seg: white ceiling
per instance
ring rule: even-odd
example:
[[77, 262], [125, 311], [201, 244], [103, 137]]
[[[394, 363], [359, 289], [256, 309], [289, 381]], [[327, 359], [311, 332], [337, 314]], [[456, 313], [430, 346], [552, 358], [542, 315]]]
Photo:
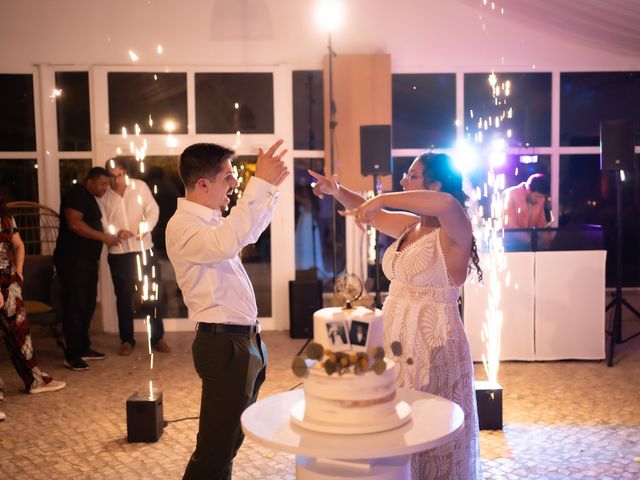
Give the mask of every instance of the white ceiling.
[[[484, 0], [456, 0], [477, 10], [478, 14], [486, 17], [502, 15], [520, 23], [526, 23], [530, 27], [566, 38], [573, 38], [576, 42], [609, 50], [613, 52], [636, 55], [640, 54], [640, 0], [494, 0], [495, 10], [491, 9], [491, 0], [484, 6]], [[504, 14], [499, 13], [501, 8], [504, 8]]]

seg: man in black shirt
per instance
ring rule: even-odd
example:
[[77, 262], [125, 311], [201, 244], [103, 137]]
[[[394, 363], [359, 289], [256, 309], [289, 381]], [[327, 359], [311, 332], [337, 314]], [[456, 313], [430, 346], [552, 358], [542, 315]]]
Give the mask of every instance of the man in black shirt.
[[89, 328], [96, 304], [98, 273], [98, 264], [103, 242], [109, 246], [117, 245], [120, 241], [117, 236], [104, 232], [101, 221], [102, 215], [95, 198], [104, 195], [109, 184], [108, 172], [100, 167], [94, 167], [88, 172], [84, 185], [77, 185], [63, 197], [60, 209], [60, 229], [54, 254], [56, 269], [62, 285], [63, 315], [63, 328], [67, 346], [64, 363], [68, 368], [79, 371], [89, 369], [86, 360], [103, 359], [105, 355], [90, 348]]

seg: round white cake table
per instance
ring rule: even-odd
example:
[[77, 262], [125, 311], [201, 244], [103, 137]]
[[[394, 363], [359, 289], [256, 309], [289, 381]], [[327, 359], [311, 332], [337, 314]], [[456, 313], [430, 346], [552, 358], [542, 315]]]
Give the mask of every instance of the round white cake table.
[[383, 432], [364, 434], [333, 434], [316, 432], [297, 426], [290, 420], [292, 406], [304, 398], [304, 392], [300, 389], [271, 396], [257, 402], [245, 410], [241, 418], [242, 428], [248, 437], [268, 447], [296, 454], [296, 477], [301, 480], [359, 479], [374, 480], [405, 480], [410, 478], [409, 462], [411, 454], [439, 446], [453, 439], [464, 423], [464, 413], [457, 404], [435, 395], [407, 389], [398, 389], [397, 400], [406, 402], [411, 405], [411, 419], [400, 427]]

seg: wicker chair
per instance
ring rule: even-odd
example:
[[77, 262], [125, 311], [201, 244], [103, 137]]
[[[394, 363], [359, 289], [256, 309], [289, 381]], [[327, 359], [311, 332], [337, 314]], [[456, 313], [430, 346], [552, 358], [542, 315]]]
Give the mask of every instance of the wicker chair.
[[43, 255], [48, 256], [53, 255], [57, 238], [59, 227], [59, 216], [57, 212], [43, 205], [33, 202], [20, 201], [8, 203], [7, 207], [17, 223], [20, 235], [25, 245], [26, 255]]
[[26, 254], [24, 268], [24, 277], [23, 299], [30, 325], [39, 325], [49, 331], [60, 348], [65, 352], [65, 346], [62, 339], [61, 304], [61, 287], [55, 273], [53, 256], [59, 227], [59, 218], [57, 212], [45, 206], [32, 202], [12, 202], [7, 205], [10, 214], [14, 217], [21, 237], [25, 245]]

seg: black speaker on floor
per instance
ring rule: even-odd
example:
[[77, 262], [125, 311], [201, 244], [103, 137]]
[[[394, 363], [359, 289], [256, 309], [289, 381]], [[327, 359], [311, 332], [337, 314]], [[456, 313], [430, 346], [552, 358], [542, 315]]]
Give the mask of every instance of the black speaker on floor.
[[290, 338], [311, 338], [313, 335], [313, 313], [322, 308], [322, 284], [320, 280], [297, 280], [289, 282], [290, 329]]
[[148, 392], [137, 392], [127, 399], [126, 404], [127, 434], [127, 438], [128, 442], [157, 442], [162, 435], [164, 426], [163, 413], [163, 403], [162, 392], [153, 391], [151, 397]]
[[601, 170], [630, 170], [634, 169], [634, 122], [631, 120], [609, 120], [600, 122], [600, 134]]
[[361, 176], [376, 175], [387, 175], [391, 173], [391, 125], [362, 125], [360, 129], [361, 170]]

